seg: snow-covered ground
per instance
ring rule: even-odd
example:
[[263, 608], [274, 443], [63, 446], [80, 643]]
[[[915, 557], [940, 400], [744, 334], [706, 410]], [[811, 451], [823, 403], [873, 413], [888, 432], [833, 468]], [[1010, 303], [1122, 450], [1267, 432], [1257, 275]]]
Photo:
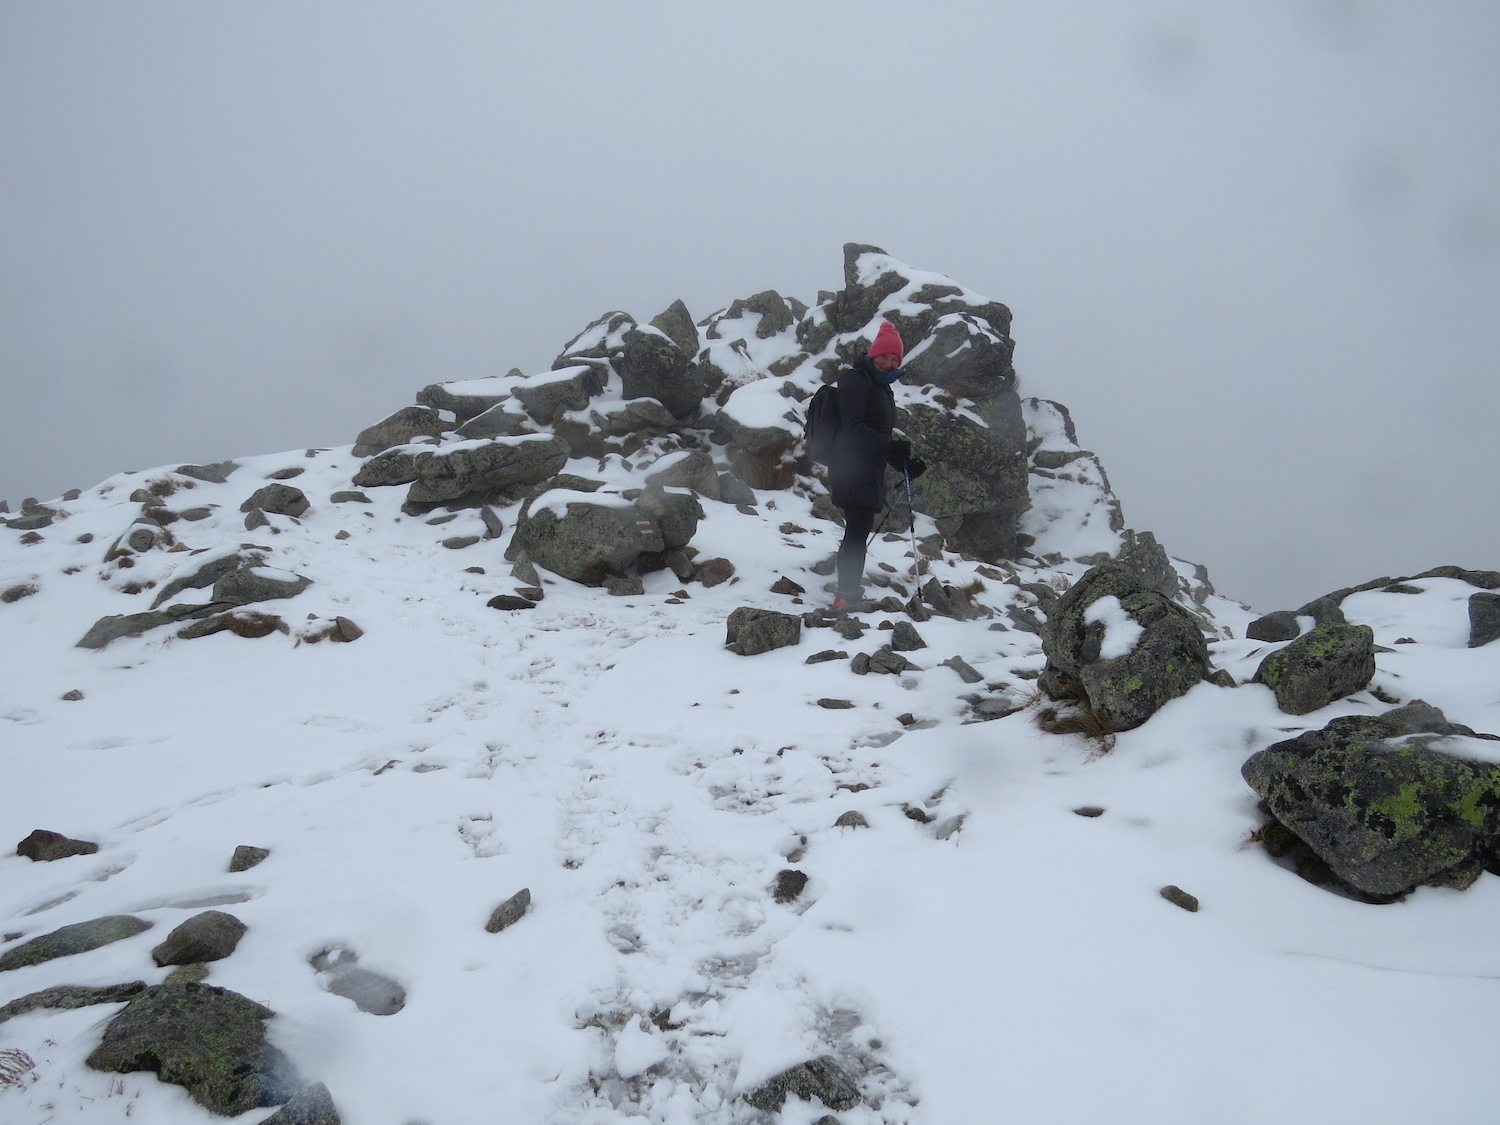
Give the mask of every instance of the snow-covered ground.
[[[245, 458], [226, 484], [195, 483], [168, 506], [220, 505], [208, 518], [171, 527], [190, 549], [268, 548], [267, 566], [313, 579], [305, 593], [261, 607], [286, 618], [290, 633], [174, 640], [168, 627], [91, 652], [73, 645], [103, 615], [144, 611], [152, 594], [121, 592], [126, 581], [162, 583], [195, 555], [150, 550], [130, 572], [101, 567], [103, 553], [139, 510], [126, 496], [166, 471], [118, 477], [76, 499], [36, 543], [0, 530], [0, 589], [37, 588], [0, 606], [3, 851], [37, 827], [100, 843], [99, 853], [47, 863], [0, 856], [0, 932], [29, 938], [102, 915], [131, 913], [153, 930], [95, 951], [0, 974], [0, 1004], [51, 985], [163, 980], [149, 953], [171, 928], [211, 904], [248, 924], [244, 940], [207, 978], [274, 1009], [271, 1034], [309, 1080], [325, 1081], [347, 1125], [730, 1123], [763, 1120], [740, 1096], [787, 1066], [831, 1054], [856, 1076], [865, 1104], [832, 1115], [844, 1125], [1489, 1123], [1495, 1117], [1492, 1063], [1500, 1043], [1500, 879], [1486, 876], [1468, 892], [1423, 889], [1399, 905], [1365, 906], [1305, 883], [1245, 841], [1260, 820], [1239, 768], [1252, 752], [1341, 715], [1386, 710], [1367, 692], [1300, 719], [1281, 714], [1265, 687], [1199, 685], [1102, 755], [1080, 738], [1041, 733], [1030, 710], [977, 722], [976, 700], [1020, 706], [1043, 662], [1036, 635], [1007, 625], [1006, 608], [1035, 608], [1035, 595], [951, 557], [934, 565], [955, 586], [980, 578], [993, 618], [917, 622], [927, 648], [906, 653], [920, 671], [857, 677], [846, 659], [806, 664], [817, 651], [871, 652], [888, 639], [875, 612], [863, 639], [805, 628], [800, 645], [746, 658], [724, 649], [726, 617], [742, 604], [799, 612], [827, 598], [808, 566], [829, 556], [840, 534], [795, 493], [764, 493], [756, 515], [711, 500], [693, 546], [735, 562], [735, 579], [710, 589], [658, 572], [629, 598], [543, 576], [547, 596], [534, 610], [495, 611], [485, 601], [519, 587], [502, 555], [507, 536], [452, 551], [439, 540], [484, 532], [473, 512], [437, 527], [399, 512], [403, 489], [369, 490], [371, 503], [330, 503], [358, 464], [345, 449]], [[0, 1095], [0, 1122], [202, 1123], [213, 1116], [149, 1074], [96, 1074], [82, 1063], [119, 1005], [31, 1013], [0, 1024], [0, 1047], [25, 1051], [37, 1068]], [[1343, 605], [1383, 645], [1375, 686], [1401, 700], [1424, 698], [1478, 731], [1500, 731], [1500, 644], [1467, 650], [1466, 584], [1430, 578], [1419, 595], [1362, 592]], [[377, 1016], [330, 992], [309, 958], [336, 947], [405, 988], [401, 1011]], [[313, 508], [247, 533], [238, 504], [271, 473], [292, 467]], [[1215, 665], [1246, 681], [1270, 646], [1242, 639], [1249, 612], [1212, 596]], [[908, 540], [876, 541], [870, 568], [901, 581], [911, 568]], [[515, 926], [486, 933], [491, 910], [525, 887], [533, 905]], [[337, 615], [365, 630], [353, 644], [308, 640]], [[266, 862], [238, 875], [225, 870], [237, 844], [271, 849]], [[1071, 563], [1014, 575], [1062, 587], [1085, 568]], [[787, 868], [808, 876], [800, 895], [783, 904], [771, 888]], [[793, 1099], [778, 1120], [808, 1125], [831, 1111]], [[1159, 895], [1170, 883], [1201, 900], [1192, 914]], [[807, 587], [806, 605], [769, 589], [783, 575]], [[982, 675], [971, 685], [941, 662], [957, 655]], [[835, 826], [850, 811], [869, 826]]]

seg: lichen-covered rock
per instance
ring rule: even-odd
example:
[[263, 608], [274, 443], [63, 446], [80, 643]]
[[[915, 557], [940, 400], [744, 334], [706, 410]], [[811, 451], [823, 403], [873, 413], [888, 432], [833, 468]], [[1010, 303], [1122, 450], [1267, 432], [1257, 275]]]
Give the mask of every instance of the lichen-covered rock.
[[678, 298], [669, 307], [650, 321], [650, 325], [670, 338], [686, 356], [695, 356], [699, 349], [699, 335], [694, 321], [683, 301]]
[[16, 854], [36, 862], [47, 862], [78, 855], [94, 854], [100, 850], [97, 843], [73, 839], [54, 831], [36, 828], [16, 846]]
[[392, 447], [408, 444], [418, 437], [439, 437], [447, 427], [436, 411], [425, 406], [406, 406], [360, 432], [356, 439], [352, 452], [354, 456], [363, 458], [372, 456]]
[[690, 418], [697, 414], [707, 390], [691, 358], [668, 335], [652, 327], [628, 329], [624, 334], [623, 348], [614, 364], [622, 379], [623, 394], [627, 398], [653, 398], [662, 403], [677, 419]]
[[667, 549], [662, 527], [645, 510], [630, 501], [582, 496], [567, 491], [552, 491], [537, 499], [517, 525], [511, 548], [512, 557], [522, 554], [532, 563], [584, 585], [600, 586], [635, 563], [644, 552], [661, 553]]
[[125, 1002], [144, 991], [146, 986], [142, 980], [123, 984], [94, 987], [70, 985], [56, 986], [28, 994], [0, 1006], [0, 1023], [36, 1010], [69, 1010], [102, 1004]]
[[459, 499], [472, 494], [483, 494], [523, 485], [540, 483], [556, 474], [566, 462], [570, 448], [563, 439], [547, 434], [462, 442], [439, 449], [400, 448], [389, 450], [367, 461], [354, 476], [353, 483], [361, 488], [409, 484], [408, 502], [426, 504]]
[[1313, 629], [1263, 660], [1253, 679], [1268, 686], [1276, 696], [1278, 707], [1287, 714], [1302, 715], [1318, 709], [1368, 686], [1375, 672], [1374, 634], [1368, 625], [1330, 624]]
[[285, 1103], [303, 1084], [287, 1057], [266, 1040], [264, 1023], [275, 1013], [235, 992], [199, 983], [179, 983], [153, 987], [131, 1001], [108, 1024], [99, 1045], [85, 1060], [92, 1069], [110, 1073], [155, 1072], [161, 1081], [183, 1086], [197, 1103], [216, 1113], [232, 1117], [252, 1109]]
[[779, 1111], [789, 1094], [810, 1101], [817, 1100], [834, 1110], [849, 1110], [860, 1104], [861, 1099], [858, 1088], [850, 1077], [832, 1056], [821, 1056], [783, 1071], [746, 1094], [743, 1099], [752, 1106], [768, 1113]]
[[1472, 731], [1447, 721], [1439, 710], [1419, 701], [1378, 716], [1340, 716], [1321, 729], [1275, 744], [1252, 756], [1241, 769], [1245, 781], [1260, 795], [1276, 820], [1312, 848], [1340, 880], [1361, 891], [1380, 896], [1402, 895], [1422, 884], [1466, 889], [1500, 853], [1500, 766], [1451, 754]]
[[151, 928], [151, 923], [129, 915], [113, 915], [65, 926], [11, 948], [0, 955], [0, 971], [8, 971], [90, 951], [132, 937]]
[[188, 919], [172, 930], [165, 940], [152, 951], [152, 958], [159, 967], [199, 963], [223, 959], [233, 954], [247, 927], [239, 919], [225, 912], [208, 910]]
[[782, 647], [792, 646], [800, 642], [802, 621], [798, 617], [770, 610], [742, 606], [734, 610], [728, 618], [725, 645], [740, 656], [756, 655]]
[[238, 606], [246, 605], [261, 601], [287, 599], [295, 596], [311, 585], [311, 580], [303, 576], [268, 567], [250, 565], [238, 568], [221, 575], [213, 584], [212, 602]]
[[1468, 611], [1470, 623], [1470, 635], [1467, 647], [1478, 648], [1500, 638], [1500, 594], [1484, 592], [1472, 595], [1468, 602]]
[[[1187, 610], [1145, 586], [1139, 574], [1124, 564], [1113, 562], [1091, 568], [1050, 608], [1041, 632], [1047, 664], [1037, 684], [1053, 699], [1082, 700], [1115, 731], [1139, 727], [1167, 702], [1187, 692], [1208, 675], [1207, 642], [1197, 621]], [[1105, 643], [1112, 625], [1100, 615], [1089, 613], [1094, 604], [1106, 596], [1116, 599], [1127, 629], [1139, 632], [1126, 651], [1113, 656]]]
[[586, 409], [591, 399], [601, 393], [604, 387], [604, 379], [599, 368], [591, 365], [577, 365], [554, 370], [516, 382], [511, 393], [532, 420], [543, 425], [555, 422], [561, 413]]

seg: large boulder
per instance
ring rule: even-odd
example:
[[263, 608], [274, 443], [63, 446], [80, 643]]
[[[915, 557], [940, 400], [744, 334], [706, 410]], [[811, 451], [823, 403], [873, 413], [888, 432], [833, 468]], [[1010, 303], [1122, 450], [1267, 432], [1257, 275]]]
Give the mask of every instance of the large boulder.
[[133, 937], [151, 927], [151, 923], [129, 915], [113, 915], [65, 926], [13, 947], [0, 954], [0, 971], [8, 971], [90, 951], [112, 943]]
[[611, 496], [586, 496], [556, 489], [537, 498], [517, 525], [510, 551], [512, 558], [522, 554], [533, 564], [585, 585], [600, 586], [631, 567], [643, 553], [661, 553], [668, 549], [662, 527], [650, 513], [630, 501]]
[[172, 930], [164, 941], [152, 950], [152, 957], [158, 966], [194, 964], [222, 959], [233, 953], [247, 928], [239, 919], [225, 912], [207, 910], [185, 921]]
[[604, 388], [604, 377], [599, 366], [580, 364], [550, 371], [515, 382], [511, 393], [532, 420], [541, 424], [552, 424], [563, 412], [587, 409], [591, 399], [601, 393]]
[[254, 510], [297, 518], [305, 514], [309, 506], [309, 501], [303, 492], [295, 487], [277, 483], [265, 486], [255, 492], [240, 505], [240, 512], [250, 512]]
[[276, 1013], [236, 993], [198, 983], [174, 983], [151, 988], [130, 1001], [107, 1025], [100, 1043], [85, 1060], [92, 1069], [110, 1073], [155, 1072], [161, 1081], [183, 1086], [197, 1103], [215, 1113], [232, 1117], [257, 1108], [286, 1103], [303, 1084], [287, 1057], [266, 1040], [264, 1024]]
[[1399, 896], [1422, 884], [1466, 889], [1500, 854], [1500, 766], [1451, 753], [1475, 732], [1449, 722], [1438, 709], [1417, 701], [1379, 716], [1347, 716], [1334, 719], [1325, 727], [1276, 744], [1252, 756], [1241, 769], [1245, 781], [1262, 797], [1271, 815], [1317, 854], [1340, 880], [1360, 891], [1377, 896]]
[[1047, 663], [1038, 684], [1051, 698], [1081, 702], [1097, 714], [1112, 730], [1121, 731], [1139, 727], [1167, 702], [1186, 693], [1208, 675], [1207, 641], [1193, 614], [1147, 586], [1133, 569], [1116, 561], [1092, 568], [1050, 608], [1041, 634]]
[[436, 411], [425, 406], [406, 406], [362, 431], [357, 437], [352, 451], [354, 456], [362, 458], [372, 456], [389, 448], [410, 443], [418, 437], [425, 436], [436, 438], [448, 428]]
[[624, 398], [653, 398], [662, 403], [676, 418], [683, 419], [696, 415], [707, 390], [691, 359], [666, 333], [651, 327], [643, 329], [637, 327], [624, 332], [623, 347], [614, 365], [621, 376]]
[[458, 499], [473, 494], [486, 494], [521, 485], [535, 484], [554, 476], [565, 464], [570, 450], [567, 442], [554, 436], [538, 435], [462, 442], [439, 449], [417, 449], [406, 447], [390, 450], [366, 462], [352, 480], [359, 487], [409, 484], [408, 501], [415, 503], [434, 503]]
[[455, 425], [461, 425], [490, 409], [509, 395], [511, 381], [521, 373], [514, 369], [508, 376], [427, 385], [415, 396], [418, 403], [437, 411], [449, 411], [455, 416]]
[[709, 499], [718, 500], [721, 494], [717, 469], [712, 456], [705, 451], [690, 451], [669, 455], [654, 464], [646, 478], [647, 483], [665, 487], [688, 488]]
[[1468, 610], [1470, 623], [1470, 635], [1467, 647], [1474, 648], [1480, 647], [1500, 638], [1500, 594], [1485, 592], [1472, 595], [1468, 601]]
[[777, 648], [793, 646], [800, 642], [802, 621], [799, 617], [771, 610], [752, 607], [739, 607], [730, 614], [726, 627], [726, 647], [740, 656], [757, 655]]
[[1275, 695], [1278, 707], [1287, 714], [1302, 716], [1367, 687], [1375, 673], [1374, 633], [1368, 625], [1330, 624], [1315, 628], [1263, 659], [1253, 679], [1268, 686]]
[[787, 384], [778, 379], [760, 379], [739, 387], [731, 393], [713, 419], [715, 437], [726, 445], [726, 456], [734, 476], [752, 489], [785, 489], [793, 483], [798, 469], [797, 450], [805, 432], [799, 405], [781, 392]]
[[1014, 345], [1010, 338], [967, 314], [951, 313], [939, 317], [931, 334], [912, 353], [903, 366], [902, 382], [914, 386], [936, 386], [954, 395], [979, 401], [1004, 391], [1015, 392], [1015, 373], [1012, 363]]

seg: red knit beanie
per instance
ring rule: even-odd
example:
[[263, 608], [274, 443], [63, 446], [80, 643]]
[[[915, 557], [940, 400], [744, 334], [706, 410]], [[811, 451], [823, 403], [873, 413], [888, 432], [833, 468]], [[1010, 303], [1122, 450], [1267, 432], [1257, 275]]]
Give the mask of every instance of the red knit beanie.
[[896, 358], [898, 367], [904, 359], [904, 346], [897, 330], [890, 321], [883, 321], [867, 354], [871, 359], [883, 355], [892, 355]]

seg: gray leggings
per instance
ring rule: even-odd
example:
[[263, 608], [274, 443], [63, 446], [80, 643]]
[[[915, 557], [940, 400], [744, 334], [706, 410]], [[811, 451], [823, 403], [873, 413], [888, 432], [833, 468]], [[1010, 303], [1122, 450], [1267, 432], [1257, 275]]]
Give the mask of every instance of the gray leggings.
[[865, 507], [847, 507], [841, 509], [845, 518], [845, 534], [839, 549], [837, 559], [838, 590], [841, 597], [850, 600], [861, 596], [866, 556], [867, 541], [874, 526], [878, 509]]

